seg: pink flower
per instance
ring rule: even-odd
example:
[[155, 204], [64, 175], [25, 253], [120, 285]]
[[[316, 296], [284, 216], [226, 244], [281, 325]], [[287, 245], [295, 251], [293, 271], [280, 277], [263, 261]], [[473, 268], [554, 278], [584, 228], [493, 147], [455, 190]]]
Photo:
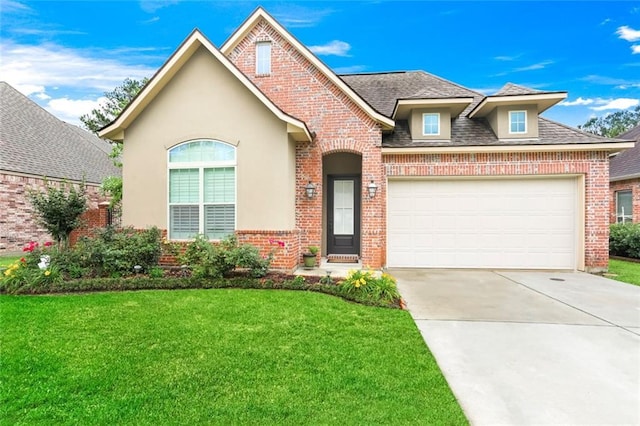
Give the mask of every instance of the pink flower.
[[49, 241], [45, 242], [44, 245], [45, 247], [49, 247], [53, 245], [53, 242]]

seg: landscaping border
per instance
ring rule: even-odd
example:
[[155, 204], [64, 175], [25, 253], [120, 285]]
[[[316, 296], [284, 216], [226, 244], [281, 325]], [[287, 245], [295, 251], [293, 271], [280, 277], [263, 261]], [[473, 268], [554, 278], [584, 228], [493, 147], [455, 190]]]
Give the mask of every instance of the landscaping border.
[[170, 277], [152, 278], [145, 276], [138, 277], [134, 276], [121, 278], [97, 278], [70, 280], [54, 283], [50, 283], [46, 286], [32, 287], [23, 286], [11, 292], [2, 291], [2, 293], [17, 295], [34, 295], [80, 293], [115, 291], [164, 290], [207, 289], [220, 289], [227, 288], [250, 289], [292, 290], [312, 291], [338, 297], [348, 301], [370, 306], [398, 309], [402, 309], [400, 299], [388, 304], [368, 297], [364, 293], [357, 294], [348, 291], [335, 284], [325, 284], [318, 281], [321, 277], [306, 277], [272, 273], [265, 278], [254, 278], [243, 276], [214, 279], [190, 277]]

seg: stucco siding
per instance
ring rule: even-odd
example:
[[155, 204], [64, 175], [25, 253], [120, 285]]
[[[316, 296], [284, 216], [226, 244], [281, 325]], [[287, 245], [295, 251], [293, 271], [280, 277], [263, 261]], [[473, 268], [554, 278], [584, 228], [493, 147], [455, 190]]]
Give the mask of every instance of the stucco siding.
[[295, 146], [286, 133], [286, 123], [281, 121], [204, 48], [200, 48], [131, 125], [125, 133], [123, 160], [123, 177], [125, 184], [123, 192], [123, 224], [141, 228], [155, 225], [162, 229], [167, 229], [167, 150], [183, 142], [196, 139], [214, 139], [237, 146], [237, 212], [236, 229], [293, 229], [295, 225], [295, 200], [292, 177], [295, 173]]

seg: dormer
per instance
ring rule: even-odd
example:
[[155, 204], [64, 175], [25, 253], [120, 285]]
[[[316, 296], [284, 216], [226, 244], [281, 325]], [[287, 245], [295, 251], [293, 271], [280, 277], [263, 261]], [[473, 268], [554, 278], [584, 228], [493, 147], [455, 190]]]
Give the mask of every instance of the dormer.
[[408, 121], [410, 131], [412, 140], [451, 140], [451, 121], [473, 102], [473, 98], [469, 97], [464, 98], [410, 99], [401, 99], [397, 100], [392, 117], [395, 120], [404, 120]]
[[535, 139], [539, 137], [538, 128], [538, 115], [567, 97], [567, 92], [543, 92], [509, 83], [494, 95], [485, 97], [469, 114], [469, 118], [485, 118], [499, 139]]

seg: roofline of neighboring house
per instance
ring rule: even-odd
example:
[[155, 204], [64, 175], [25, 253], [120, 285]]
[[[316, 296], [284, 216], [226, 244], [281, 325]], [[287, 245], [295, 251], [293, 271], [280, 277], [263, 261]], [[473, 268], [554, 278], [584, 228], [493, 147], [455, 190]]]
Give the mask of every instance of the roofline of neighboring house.
[[610, 177], [610, 182], [616, 182], [626, 180], [636, 179], [640, 178], [640, 173], [635, 173], [633, 174], [620, 176], [614, 177]]
[[494, 145], [472, 146], [444, 146], [422, 147], [382, 147], [382, 155], [407, 154], [438, 154], [491, 153], [512, 152], [510, 153], [543, 152], [587, 151], [617, 151], [629, 148], [634, 144], [627, 142], [607, 142], [609, 143], [585, 144], [568, 144], [546, 145]]
[[258, 7], [222, 45], [220, 51], [224, 55], [228, 55], [237, 45], [241, 40], [254, 26], [261, 17], [273, 28], [288, 42], [293, 46], [327, 78], [334, 84], [350, 99], [373, 119], [387, 129], [391, 129], [395, 127], [395, 122], [375, 109], [359, 95], [334, 72], [294, 36], [283, 27], [267, 12], [262, 7]]
[[278, 107], [252, 82], [220, 51], [196, 28], [181, 44], [178, 48], [154, 75], [115, 120], [98, 131], [100, 137], [118, 140], [124, 140], [124, 131], [140, 113], [157, 95], [191, 57], [200, 46], [204, 47], [247, 88], [277, 117], [286, 123], [289, 132], [297, 136], [301, 140], [311, 141], [313, 137], [306, 124], [301, 120], [287, 114]]
[[13, 171], [12, 170], [0, 169], [0, 174], [4, 174], [23, 177], [50, 181], [59, 182], [67, 182], [75, 184], [81, 184], [83, 183], [87, 186], [91, 186], [100, 187], [102, 182], [94, 182], [78, 180], [65, 178], [46, 176], [26, 173]]

